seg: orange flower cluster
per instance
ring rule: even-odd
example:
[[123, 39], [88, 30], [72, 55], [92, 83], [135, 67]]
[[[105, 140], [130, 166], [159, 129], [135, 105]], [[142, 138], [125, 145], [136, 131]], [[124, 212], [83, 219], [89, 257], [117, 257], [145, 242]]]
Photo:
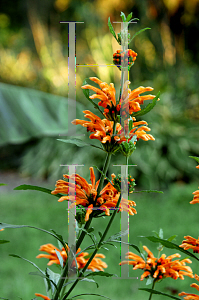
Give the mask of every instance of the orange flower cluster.
[[[55, 194], [62, 193], [60, 194], [65, 194], [68, 196], [63, 196], [57, 201], [61, 202], [65, 200], [69, 200], [73, 202], [70, 206], [71, 209], [75, 205], [81, 205], [88, 208], [87, 209], [86, 215], [84, 220], [88, 222], [89, 216], [92, 212], [93, 207], [99, 207], [100, 210], [104, 210], [106, 215], [110, 215], [109, 209], [116, 207], [117, 202], [119, 198], [120, 194], [114, 187], [110, 182], [100, 191], [98, 198], [97, 197], [97, 190], [99, 183], [99, 179], [95, 184], [95, 176], [94, 172], [93, 167], [90, 167], [90, 175], [91, 185], [83, 178], [77, 174], [67, 175], [63, 175], [64, 178], [70, 179], [76, 183], [69, 182], [64, 180], [58, 180], [56, 184], [56, 189], [50, 193]], [[136, 202], [128, 200], [122, 198], [119, 208], [120, 211], [125, 210], [131, 215], [133, 215], [137, 213], [133, 206], [136, 206]], [[70, 188], [70, 196], [68, 195]]]
[[116, 53], [113, 54], [113, 63], [118, 66], [118, 67], [121, 71], [121, 65], [124, 61], [127, 62], [128, 60], [128, 70], [130, 70], [130, 68], [134, 63], [135, 59], [136, 61], [137, 53], [130, 49], [128, 49], [124, 52], [120, 51], [122, 50], [117, 50]]
[[[199, 300], [199, 295], [193, 294], [182, 292], [177, 295], [181, 296], [185, 296], [184, 299], [185, 300]], [[194, 283], [189, 286], [196, 288], [197, 291], [199, 291], [199, 285], [195, 283]], [[199, 277], [196, 273], [195, 275], [195, 279], [198, 281], [199, 281]]]
[[93, 81], [99, 85], [100, 89], [88, 84], [82, 86], [82, 89], [90, 89], [97, 93], [92, 95], [88, 98], [93, 99], [100, 99], [98, 105], [104, 107], [104, 114], [107, 119], [111, 120], [115, 120], [115, 117], [119, 114], [121, 106], [121, 102], [124, 103], [124, 107], [121, 107], [124, 109], [123, 113], [125, 113], [125, 109], [129, 106], [129, 116], [134, 112], [140, 111], [141, 109], [140, 105], [146, 100], [151, 100], [156, 97], [153, 95], [147, 95], [139, 96], [145, 92], [151, 91], [154, 89], [151, 87], [145, 87], [141, 86], [131, 91], [128, 87], [131, 81], [126, 81], [123, 88], [123, 92], [119, 103], [117, 105], [115, 97], [116, 93], [113, 83], [110, 83], [110, 87], [106, 82], [103, 82], [96, 77], [90, 77], [89, 79]]
[[[56, 251], [59, 252], [63, 260], [64, 264], [67, 260], [68, 256], [63, 246], [62, 250], [61, 250], [51, 244], [46, 244], [41, 246], [39, 250], [45, 252], [49, 253], [47, 254], [40, 254], [36, 257], [39, 258], [45, 258], [49, 259], [48, 265], [56, 264], [60, 264]], [[104, 271], [104, 268], [107, 268], [107, 264], [100, 259], [100, 258], [104, 258], [106, 257], [102, 254], [96, 254], [92, 261], [91, 262], [88, 267], [88, 270], [90, 270], [94, 272], [95, 270]], [[74, 262], [73, 260], [72, 267], [75, 267], [77, 262], [78, 269], [83, 269], [87, 263], [89, 259], [90, 258], [84, 258], [90, 254], [86, 252], [81, 252], [76, 258], [76, 264], [74, 259]], [[79, 248], [76, 253], [76, 254], [80, 252], [82, 250]], [[66, 248], [70, 251], [70, 250], [66, 244]]]
[[193, 278], [193, 274], [192, 269], [188, 266], [186, 266], [186, 263], [191, 263], [191, 260], [187, 259], [180, 260], [176, 260], [172, 261], [173, 258], [181, 257], [181, 255], [179, 254], [175, 254], [171, 255], [166, 258], [166, 254], [162, 254], [160, 258], [155, 258], [152, 252], [145, 246], [143, 246], [143, 249], [147, 252], [148, 256], [147, 255], [147, 260], [145, 263], [144, 259], [137, 255], [131, 252], [128, 252], [126, 257], [127, 259], [131, 259], [134, 261], [123, 261], [119, 264], [121, 265], [125, 264], [134, 265], [133, 270], [140, 269], [145, 270], [143, 274], [141, 275], [141, 279], [139, 280], [145, 280], [143, 279], [149, 276], [150, 276], [159, 280], [163, 278], [170, 277], [176, 280], [177, 279], [179, 278], [183, 280], [185, 275], [186, 276]]
[[181, 247], [185, 249], [183, 250], [193, 249], [194, 254], [195, 253], [199, 253], [199, 236], [198, 239], [196, 239], [190, 236], [185, 236], [183, 237], [187, 240], [183, 240], [182, 244], [178, 247]]
[[[151, 130], [150, 128], [146, 126], [147, 122], [143, 121], [135, 122], [136, 121], [135, 117], [132, 118], [134, 122], [133, 123], [133, 127], [129, 133], [129, 138], [126, 138], [125, 135], [124, 131], [122, 127], [119, 123], [117, 123], [116, 128], [116, 135], [113, 136], [113, 121], [110, 121], [106, 119], [101, 120], [100, 118], [88, 110], [84, 110], [86, 111], [82, 111], [85, 113], [85, 117], [90, 119], [92, 121], [88, 121], [76, 119], [72, 121], [73, 126], [74, 125], [82, 125], [82, 126], [87, 128], [87, 131], [93, 132], [95, 132], [90, 135], [90, 139], [98, 139], [105, 146], [110, 145], [105, 143], [110, 143], [114, 144], [115, 143], [119, 144], [123, 142], [128, 140], [128, 143], [132, 138], [132, 137], [136, 135], [139, 140], [139, 138], [145, 141], [151, 140], [155, 140], [155, 138], [150, 134], [146, 133], [146, 132]], [[139, 125], [143, 125], [141, 126], [139, 128]]]

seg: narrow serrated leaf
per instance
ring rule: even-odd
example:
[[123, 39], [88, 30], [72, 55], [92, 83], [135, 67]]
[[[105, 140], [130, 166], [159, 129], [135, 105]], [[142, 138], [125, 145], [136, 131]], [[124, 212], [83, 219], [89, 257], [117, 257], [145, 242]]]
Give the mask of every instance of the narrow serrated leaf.
[[132, 11], [126, 18], [126, 22], [129, 22], [131, 20], [132, 16]]
[[62, 268], [64, 267], [64, 261], [60, 253], [60, 252], [55, 249], [55, 251], [57, 255], [59, 261]]
[[135, 112], [131, 115], [133, 116], [131, 117], [142, 116], [146, 114], [151, 111], [156, 104], [158, 99], [160, 95], [160, 93], [159, 91], [157, 95], [152, 101], [152, 103], [150, 103], [143, 109], [137, 112]]
[[142, 191], [135, 191], [132, 193], [140, 193], [144, 192], [149, 193], [162, 193], [163, 195], [163, 192], [162, 191], [152, 190], [144, 190]]
[[72, 297], [67, 300], [69, 300], [73, 299], [73, 298], [85, 295], [89, 295], [98, 296], [111, 300], [111, 298], [98, 294], [90, 293], [82, 293], [84, 294], [79, 294]]
[[14, 228], [12, 229], [19, 228], [25, 228], [25, 227], [34, 229], [42, 231], [51, 235], [57, 239], [59, 239], [63, 246], [65, 247], [65, 243], [61, 240], [60, 240], [58, 236], [48, 231], [47, 230], [32, 226], [28, 225], [16, 225], [4, 223], [0, 223], [0, 230], [6, 228]]
[[127, 235], [128, 233], [128, 229], [124, 231], [121, 231], [109, 237], [107, 241], [110, 241], [117, 240], [123, 236]]
[[146, 30], [150, 29], [152, 28], [147, 28], [149, 27], [142, 29], [134, 34], [130, 41], [129, 40], [129, 45], [131, 41], [138, 35]]
[[[8, 184], [0, 183], [0, 186], [6, 186]], [[1, 299], [1, 298], [0, 297], [0, 299]], [[2, 299], [3, 299], [3, 298], [2, 297]]]
[[174, 296], [163, 293], [155, 290], [144, 288], [139, 288], [139, 290], [147, 291], [148, 292], [153, 294], [157, 294], [168, 297], [174, 299], [179, 300], [181, 299]]
[[117, 37], [116, 36], [115, 32], [110, 20], [110, 16], [108, 19], [108, 23], [109, 29], [114, 38], [118, 41]]
[[167, 240], [171, 242], [173, 240], [178, 236], [176, 235], [172, 235], [174, 236], [169, 237]]
[[11, 241], [5, 240], [0, 240], [0, 244], [2, 244], [10, 242]]
[[53, 195], [51, 193], [52, 190], [45, 188], [37, 186], [32, 185], [28, 185], [24, 184], [19, 186], [18, 186], [13, 189], [16, 190], [34, 190], [43, 192], [49, 194], [53, 196], [59, 197], [59, 198], [63, 195], [59, 194]]
[[199, 157], [193, 156], [189, 156], [189, 157], [194, 159], [195, 160], [199, 163]]
[[126, 22], [126, 17], [124, 13], [122, 11], [120, 15], [121, 17], [123, 22]]
[[59, 141], [66, 143], [74, 144], [79, 147], [83, 147], [88, 146], [86, 147], [90, 146], [89, 147], [91, 146], [95, 148], [97, 148], [101, 150], [103, 150], [102, 148], [92, 144], [88, 143], [85, 142], [79, 139], [75, 138], [71, 139], [56, 139]]
[[147, 277], [146, 284], [147, 285], [148, 285], [152, 284], [153, 280], [153, 278], [149, 277], [148, 279]]
[[158, 242], [162, 244], [164, 246], [171, 249], [176, 249], [181, 252], [185, 253], [185, 254], [194, 258], [199, 261], [199, 257], [198, 259], [195, 255], [188, 251], [183, 249], [184, 248], [179, 247], [178, 245], [171, 242], [170, 241], [159, 238], [152, 236], [142, 236], [140, 237], [144, 237], [153, 242]]
[[21, 259], [26, 261], [33, 265], [33, 266], [39, 270], [39, 272], [45, 276], [45, 273], [34, 263], [30, 261], [29, 260], [22, 257], [18, 255], [14, 254], [9, 254], [9, 256]]
[[118, 276], [116, 274], [112, 274], [107, 272], [99, 271], [97, 272], [93, 272], [86, 275], [85, 277], [96, 276], [102, 276], [107, 277]]
[[99, 287], [98, 283], [94, 280], [92, 279], [84, 278], [81, 280], [79, 281], [85, 281], [95, 283], [97, 285], [97, 289]]

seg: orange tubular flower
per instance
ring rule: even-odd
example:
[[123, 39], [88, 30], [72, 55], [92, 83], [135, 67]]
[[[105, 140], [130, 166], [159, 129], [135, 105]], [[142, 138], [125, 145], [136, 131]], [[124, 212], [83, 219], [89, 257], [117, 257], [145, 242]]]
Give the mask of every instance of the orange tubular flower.
[[191, 194], [194, 194], [194, 197], [192, 201], [190, 201], [190, 204], [194, 204], [199, 203], [199, 190], [197, 190]]
[[148, 125], [146, 121], [142, 121], [136, 122], [136, 118], [133, 116], [133, 128], [129, 133], [129, 137], [126, 138], [124, 131], [120, 123], [117, 123], [116, 128], [116, 134], [113, 138], [113, 122], [106, 119], [101, 120], [100, 118], [88, 110], [84, 110], [85, 117], [90, 119], [91, 121], [82, 120], [76, 119], [72, 121], [72, 125], [81, 125], [87, 128], [87, 131], [94, 132], [90, 135], [90, 139], [98, 139], [103, 145], [106, 151], [114, 151], [118, 149], [118, 144], [128, 140], [128, 142], [136, 135], [139, 140], [139, 138], [145, 141], [152, 140], [156, 139], [150, 134], [145, 132], [152, 130], [145, 125]]
[[35, 293], [35, 296], [43, 298], [45, 300], [52, 300], [50, 298], [39, 293]]
[[183, 250], [193, 249], [194, 254], [195, 253], [199, 253], [199, 236], [198, 239], [196, 239], [190, 236], [185, 236], [183, 237], [187, 240], [183, 240], [182, 244], [178, 247], [181, 247], [185, 249]]
[[99, 99], [98, 105], [104, 107], [104, 114], [106, 118], [112, 121], [115, 120], [120, 111], [121, 102], [123, 106], [122, 108], [124, 113], [128, 106], [129, 116], [134, 112], [140, 111], [141, 109], [140, 105], [146, 100], [151, 100], [156, 97], [153, 95], [145, 95], [141, 96], [139, 95], [154, 89], [151, 87], [145, 87], [141, 86], [136, 89], [131, 91], [128, 87], [131, 81], [126, 81], [123, 88], [123, 92], [119, 104], [116, 103], [115, 95], [116, 93], [113, 83], [110, 83], [110, 87], [106, 82], [103, 82], [96, 77], [90, 77], [89, 79], [93, 81], [99, 85], [100, 89], [88, 84], [82, 86], [82, 89], [90, 89], [97, 93], [92, 95], [88, 98], [92, 99]]
[[127, 88], [130, 83], [131, 82], [127, 80], [124, 84], [122, 96], [120, 101], [120, 105], [122, 102], [122, 108], [125, 113], [125, 110], [126, 108], [130, 116], [133, 112], [135, 112], [142, 110], [141, 109], [140, 105], [142, 105], [143, 104], [145, 100], [152, 100], [157, 96], [153, 95], [145, 95], [141, 96], [139, 95], [149, 91], [151, 91], [154, 89], [151, 87], [145, 87], [141, 86], [131, 91], [132, 90]]
[[171, 260], [174, 258], [181, 257], [181, 255], [179, 254], [175, 254], [171, 255], [166, 258], [166, 254], [162, 254], [162, 255], [159, 259], [154, 257], [153, 253], [145, 246], [143, 246], [143, 249], [147, 252], [148, 256], [147, 255], [147, 260], [145, 263], [144, 259], [137, 255], [131, 252], [128, 252], [126, 258], [128, 259], [132, 259], [132, 261], [123, 261], [119, 264], [121, 265], [125, 264], [134, 265], [133, 270], [139, 269], [143, 269], [145, 271], [142, 275], [140, 280], [145, 280], [143, 279], [149, 276], [150, 276], [159, 280], [163, 278], [170, 277], [176, 280], [177, 278], [184, 279], [184, 276], [187, 276], [193, 278], [193, 274], [192, 269], [188, 266], [186, 266], [186, 263], [191, 263], [191, 260], [187, 259], [180, 260], [178, 259], [174, 261]]
[[[49, 259], [48, 265], [56, 264], [60, 264], [56, 251], [59, 252], [61, 257], [62, 257], [64, 264], [66, 263], [68, 256], [63, 246], [62, 250], [61, 250], [51, 244], [46, 244], [41, 246], [39, 250], [42, 251], [49, 253], [47, 254], [40, 254], [36, 257], [39, 258], [45, 258]], [[102, 254], [96, 254], [92, 261], [91, 262], [88, 267], [88, 270], [90, 270], [94, 272], [95, 270], [104, 271], [104, 268], [107, 268], [107, 264], [100, 259], [100, 258], [104, 258], [106, 257]], [[75, 267], [77, 262], [78, 269], [83, 269], [88, 261], [90, 259], [88, 258], [84, 258], [90, 254], [86, 252], [81, 252], [76, 258], [76, 264], [74, 259], [74, 262], [73, 260], [72, 267]], [[76, 253], [77, 254], [81, 251], [80, 247]], [[66, 248], [70, 251], [70, 250], [66, 244]]]
[[[182, 292], [177, 295], [182, 296], [187, 296], [183, 298], [185, 299], [183, 300], [199, 300], [199, 295], [193, 294]], [[194, 283], [189, 286], [196, 288], [197, 291], [199, 291], [199, 285], [195, 283]], [[199, 281], [199, 277], [196, 273], [195, 275], [195, 279], [198, 281]]]
[[[191, 194], [194, 194], [194, 198], [193, 199], [190, 203], [190, 204], [194, 204], [199, 203], [199, 190], [197, 190]], [[195, 167], [197, 168], [198, 169], [199, 169], [199, 165]]]
[[[93, 167], [90, 167], [90, 176], [91, 184], [87, 183], [87, 181], [78, 174], [67, 175], [63, 175], [64, 178], [70, 179], [76, 183], [69, 182], [62, 180], [57, 181], [55, 190], [50, 193], [55, 194], [61, 193], [62, 194], [67, 194], [67, 196], [63, 196], [57, 201], [61, 202], [65, 200], [69, 200], [73, 202], [70, 206], [71, 209], [75, 205], [81, 205], [87, 208], [87, 212], [84, 220], [88, 222], [89, 216], [92, 212], [93, 206], [97, 207], [101, 210], [104, 210], [106, 215], [110, 215], [109, 208], [114, 208], [116, 205], [120, 195], [120, 192], [117, 191], [112, 184], [108, 183], [101, 191], [97, 199], [97, 190], [99, 183], [99, 179], [95, 185], [95, 177]], [[137, 213], [133, 206], [136, 206], [136, 202], [128, 200], [122, 198], [119, 209], [120, 211], [125, 210], [131, 215], [133, 215]], [[68, 194], [70, 188], [70, 197]]]

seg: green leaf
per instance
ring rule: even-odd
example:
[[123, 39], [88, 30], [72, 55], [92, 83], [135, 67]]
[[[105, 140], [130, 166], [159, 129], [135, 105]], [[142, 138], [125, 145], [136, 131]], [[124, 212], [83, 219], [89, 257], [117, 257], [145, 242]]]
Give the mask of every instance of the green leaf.
[[102, 234], [99, 230], [98, 233], [101, 239], [102, 235]]
[[114, 38], [118, 41], [117, 37], [116, 36], [115, 32], [110, 20], [110, 16], [108, 19], [108, 23], [109, 29]]
[[92, 144], [88, 143], [85, 142], [79, 139], [75, 138], [71, 139], [57, 139], [57, 140], [65, 143], [69, 143], [74, 144], [79, 147], [83, 147], [88, 146], [90, 147], [91, 146], [95, 148], [97, 148], [104, 151], [102, 148]]
[[[86, 98], [93, 104], [96, 109], [98, 109], [98, 110], [103, 116], [104, 117], [103, 113], [100, 109], [98, 105], [91, 99], [89, 97], [89, 89], [83, 89], [83, 92]], [[88, 84], [87, 80], [90, 78], [86, 78], [83, 83], [83, 85], [87, 85]]]
[[132, 193], [143, 193], [141, 192], [152, 193], [152, 192], [155, 193], [162, 193], [163, 195], [163, 192], [162, 191], [152, 190], [144, 190], [142, 191], [135, 191]]
[[15, 225], [4, 223], [0, 223], [0, 230], [6, 228], [14, 228], [12, 229], [18, 228], [22, 228], [24, 227], [36, 229], [42, 231], [51, 235], [60, 241], [65, 248], [65, 244], [61, 239], [60, 240], [58, 236], [46, 230], [36, 227], [28, 225]]
[[93, 272], [86, 275], [85, 277], [94, 276], [102, 276], [107, 277], [118, 276], [116, 274], [112, 274], [107, 272], [99, 271], [97, 272]]
[[45, 275], [44, 271], [43, 273], [37, 272], [30, 272], [29, 275], [39, 276], [47, 280], [48, 285], [49, 289], [48, 290], [50, 289], [52, 285], [51, 286], [50, 281], [57, 289], [57, 287], [54, 283], [49, 277], [49, 275]]
[[121, 231], [109, 237], [107, 241], [106, 242], [110, 241], [114, 241], [119, 239], [123, 236], [127, 235], [128, 233], [128, 229], [124, 231]]
[[19, 258], [28, 262], [33, 265], [33, 266], [39, 270], [39, 272], [43, 275], [42, 278], [43, 276], [46, 277], [44, 272], [34, 263], [20, 256], [14, 254], [10, 254], [8, 255], [16, 258]]
[[55, 251], [57, 255], [59, 261], [62, 268], [64, 267], [64, 261], [61, 255], [60, 256], [60, 252], [55, 249]]
[[152, 284], [153, 280], [153, 278], [149, 277], [148, 279], [147, 277], [146, 284], [147, 285], [148, 285]]
[[10, 299], [0, 297], [0, 299], [8, 300]]
[[129, 131], [131, 131], [133, 127], [133, 120], [131, 116], [130, 115], [129, 127]]
[[81, 280], [79, 281], [85, 281], [95, 283], [97, 285], [97, 289], [99, 287], [98, 283], [94, 280], [92, 279], [84, 278]]
[[14, 190], [34, 190], [43, 192], [49, 194], [53, 196], [55, 196], [59, 198], [63, 195], [60, 194], [52, 195], [51, 192], [52, 190], [45, 188], [37, 186], [32, 185], [28, 185], [24, 184], [14, 188]]
[[90, 233], [94, 231], [94, 227], [92, 227], [88, 229], [87, 232]]
[[160, 93], [159, 91], [157, 95], [152, 101], [152, 103], [150, 103], [143, 109], [141, 111], [135, 112], [132, 114], [132, 117], [138, 116], [142, 116], [146, 114], [152, 110], [153, 108], [157, 103], [157, 99], [159, 98], [160, 94]]
[[164, 246], [171, 249], [176, 249], [181, 252], [185, 253], [185, 254], [194, 258], [199, 261], [199, 258], [198, 258], [190, 252], [186, 250], [185, 250], [177, 245], [178, 244], [175, 244], [167, 240], [166, 240], [152, 236], [142, 236], [140, 237], [144, 237], [153, 242], [157, 242], [162, 244]]
[[121, 17], [123, 22], [126, 22], [126, 17], [124, 13], [122, 11], [120, 15]]
[[129, 22], [131, 20], [132, 16], [132, 11], [126, 18], [126, 22]]
[[10, 242], [11, 241], [5, 240], [0, 240], [0, 244], [2, 244]]
[[167, 240], [171, 242], [173, 240], [178, 236], [176, 235], [172, 235], [174, 236], [169, 237]]
[[[0, 186], [6, 186], [8, 184], [0, 183]], [[0, 297], [0, 299], [1, 299], [1, 298]], [[2, 297], [2, 299], [3, 299], [3, 298]]]
[[139, 288], [139, 290], [147, 291], [148, 292], [153, 294], [157, 294], [172, 298], [173, 299], [179, 300], [181, 299], [174, 296], [169, 295], [155, 290], [144, 288]]
[[56, 287], [57, 290], [57, 285], [59, 281], [60, 277], [60, 274], [56, 273], [55, 273], [51, 270], [48, 268], [46, 268], [46, 274], [50, 281], [52, 293], [54, 293]]
[[91, 295], [98, 296], [111, 300], [111, 298], [98, 294], [90, 293], [82, 293], [84, 294], [79, 294], [72, 297], [67, 300], [70, 300], [74, 298], [77, 297], [84, 295]]
[[152, 28], [147, 28], [149, 27], [142, 29], [134, 34], [130, 41], [129, 40], [129, 45], [131, 41], [138, 35], [146, 30], [150, 29]]
[[105, 175], [97, 166], [92, 166], [98, 170], [98, 173], [99, 171], [101, 175], [102, 174], [106, 179], [107, 180], [112, 184], [111, 180], [106, 176]]
[[193, 156], [189, 156], [189, 157], [195, 159], [199, 164], [199, 157]]

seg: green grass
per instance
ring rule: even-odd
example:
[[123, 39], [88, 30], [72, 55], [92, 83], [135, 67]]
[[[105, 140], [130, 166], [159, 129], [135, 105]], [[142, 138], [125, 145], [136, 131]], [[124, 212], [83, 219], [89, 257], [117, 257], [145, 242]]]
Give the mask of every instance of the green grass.
[[[129, 239], [131, 243], [138, 245], [140, 241], [157, 255], [157, 245], [140, 236], [147, 236], [152, 235], [153, 230], [157, 231], [161, 228], [163, 229], [165, 238], [175, 234], [178, 235], [176, 239], [175, 243], [179, 244], [182, 242], [184, 235], [190, 235], [197, 238], [199, 222], [198, 214], [199, 206], [188, 204], [192, 199], [192, 192], [197, 189], [197, 183], [190, 185], [172, 185], [169, 191], [165, 191], [164, 194], [135, 194], [131, 197], [137, 204], [137, 215], [129, 217], [129, 221], [130, 235]], [[9, 254], [17, 254], [36, 263], [43, 271], [46, 267], [47, 259], [35, 259], [39, 252], [40, 245], [48, 243], [52, 243], [57, 246], [57, 241], [51, 236], [36, 230], [28, 228], [21, 228], [19, 229], [7, 229], [0, 233], [2, 239], [9, 240], [10, 243], [0, 245], [0, 255], [1, 259], [0, 276], [0, 297], [12, 300], [21, 298], [24, 300], [29, 299], [33, 299], [35, 292], [46, 294], [43, 279], [39, 277], [28, 274], [37, 270], [27, 262], [14, 257], [10, 257]], [[12, 191], [14, 192], [1, 194], [1, 201], [0, 222], [15, 224], [26, 224], [43, 228], [47, 230], [52, 229], [61, 234], [67, 239], [67, 229], [68, 231], [67, 219], [66, 202], [58, 203], [57, 198], [40, 192], [20, 191]], [[80, 282], [72, 295], [89, 292], [105, 295], [114, 300], [124, 299], [127, 300], [134, 299], [139, 300], [144, 299], [148, 299], [149, 295], [145, 292], [137, 290], [142, 287], [151, 288], [138, 279], [115, 279], [113, 278], [95, 277], [100, 286], [98, 289], [94, 283]], [[116, 244], [117, 248], [110, 246], [108, 251], [102, 248], [99, 253], [103, 253], [107, 256], [105, 260], [108, 265], [107, 271], [120, 276], [120, 247]], [[164, 292], [168, 292], [167, 288], [176, 288], [179, 292], [183, 290], [189, 292], [194, 292], [189, 286], [194, 280], [186, 277], [184, 281], [179, 279], [176, 281], [172, 279], [168, 278], [157, 284], [156, 289]], [[103, 231], [110, 217], [94, 219], [92, 225], [97, 231]], [[109, 236], [120, 231], [120, 214], [117, 214], [116, 218], [110, 231]], [[142, 270], [134, 271], [130, 265], [130, 277], [141, 277]], [[99, 300], [104, 298], [89, 296], [82, 296], [75, 299], [94, 299]], [[193, 261], [192, 268], [194, 273], [199, 273], [197, 262]], [[176, 252], [170, 249], [164, 249], [164, 253], [168, 255]], [[81, 247], [87, 246], [90, 241], [88, 237]], [[52, 266], [51, 268], [54, 272], [58, 272], [58, 266]], [[153, 299], [158, 300], [163, 298], [154, 294]], [[130, 248], [130, 251], [135, 252], [134, 248]]]

